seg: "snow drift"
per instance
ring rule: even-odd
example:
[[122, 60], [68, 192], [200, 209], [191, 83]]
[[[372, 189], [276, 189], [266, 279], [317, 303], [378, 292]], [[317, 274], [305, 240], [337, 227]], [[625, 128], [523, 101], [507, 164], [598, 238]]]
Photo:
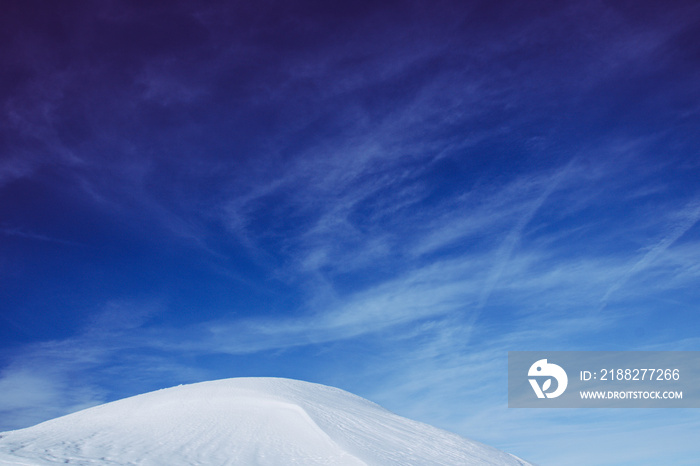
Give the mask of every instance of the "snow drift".
[[336, 388], [295, 380], [271, 378], [237, 378], [173, 387], [102, 405], [23, 429], [0, 434], [0, 465], [48, 465], [57, 463], [83, 465], [277, 465], [281, 466], [302, 465], [527, 465], [524, 461], [493, 448], [434, 427], [398, 416], [369, 401]]

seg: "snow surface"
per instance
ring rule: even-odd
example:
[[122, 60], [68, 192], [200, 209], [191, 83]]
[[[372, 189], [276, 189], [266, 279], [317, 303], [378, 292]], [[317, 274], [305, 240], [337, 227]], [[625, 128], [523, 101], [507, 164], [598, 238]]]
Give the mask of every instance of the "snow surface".
[[525, 465], [530, 464], [496, 449], [443, 430], [398, 416], [369, 401], [339, 389], [301, 381], [276, 378], [238, 378], [192, 384], [156, 391], [91, 408], [28, 428], [0, 434], [0, 465], [51, 465], [56, 463], [82, 465], [273, 465], [277, 466], [310, 465]]

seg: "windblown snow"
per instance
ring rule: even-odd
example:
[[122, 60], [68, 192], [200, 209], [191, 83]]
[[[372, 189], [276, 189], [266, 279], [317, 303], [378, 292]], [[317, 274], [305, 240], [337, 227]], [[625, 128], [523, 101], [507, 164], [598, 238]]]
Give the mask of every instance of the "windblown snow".
[[277, 466], [310, 465], [528, 465], [524, 461], [496, 449], [443, 430], [398, 416], [369, 401], [339, 389], [296, 380], [273, 378], [236, 378], [180, 386], [149, 393], [102, 405], [23, 429], [0, 434], [0, 465], [50, 465], [58, 463], [80, 465], [273, 465]]

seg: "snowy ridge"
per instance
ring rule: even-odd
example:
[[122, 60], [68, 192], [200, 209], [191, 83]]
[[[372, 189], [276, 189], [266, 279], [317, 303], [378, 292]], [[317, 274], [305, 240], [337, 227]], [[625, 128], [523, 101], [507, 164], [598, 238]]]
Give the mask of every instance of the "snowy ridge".
[[524, 461], [493, 448], [434, 427], [398, 416], [365, 399], [336, 388], [296, 380], [272, 378], [237, 378], [174, 387], [125, 399], [88, 409], [25, 429], [3, 433], [0, 438], [0, 465], [50, 465], [54, 464], [97, 465], [292, 465], [529, 465]]

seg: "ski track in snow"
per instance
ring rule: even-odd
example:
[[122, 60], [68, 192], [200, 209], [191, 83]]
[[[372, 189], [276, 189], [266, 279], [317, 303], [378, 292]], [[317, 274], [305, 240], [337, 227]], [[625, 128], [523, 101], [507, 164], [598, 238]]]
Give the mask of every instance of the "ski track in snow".
[[140, 465], [144, 466], [215, 465], [305, 466], [322, 465], [348, 466], [403, 465], [407, 466], [452, 465], [525, 465], [529, 463], [496, 449], [443, 430], [398, 416], [369, 401], [339, 389], [295, 380], [271, 378], [237, 378], [179, 386], [121, 400], [92, 408], [24, 429], [2, 433], [0, 437], [0, 465]]

